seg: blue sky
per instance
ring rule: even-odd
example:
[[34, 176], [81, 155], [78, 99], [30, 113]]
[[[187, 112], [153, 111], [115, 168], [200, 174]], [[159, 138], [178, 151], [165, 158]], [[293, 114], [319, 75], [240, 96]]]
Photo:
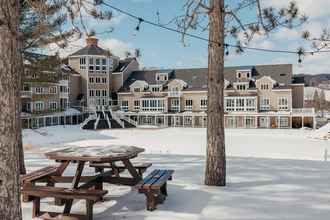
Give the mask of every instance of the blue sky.
[[[119, 56], [123, 56], [125, 51], [137, 48], [141, 49], [142, 55], [140, 61], [144, 67], [171, 68], [180, 68], [207, 67], [207, 42], [189, 38], [186, 39], [186, 47], [181, 41], [181, 35], [166, 31], [143, 23], [139, 32], [135, 31], [137, 21], [119, 13], [114, 12], [114, 17], [112, 21], [101, 22], [90, 19], [87, 22], [88, 26], [98, 32], [103, 32], [111, 27], [115, 28], [113, 32], [108, 34], [99, 35], [101, 46], [111, 49], [113, 53]], [[300, 37], [302, 30], [311, 30], [316, 36], [321, 32], [323, 27], [327, 28], [330, 22], [330, 1], [326, 0], [296, 0], [302, 12], [308, 15], [309, 19], [308, 23], [297, 29], [291, 30], [283, 28], [267, 36], [256, 36], [253, 41], [248, 45], [268, 49], [284, 49], [295, 50], [300, 46], [309, 47]], [[310, 56], [306, 57], [302, 65], [297, 65], [297, 59], [296, 55], [278, 54], [250, 51], [246, 51], [243, 55], [238, 55], [233, 50], [226, 59], [225, 66], [238, 65], [247, 65], [281, 63], [290, 63], [294, 64], [294, 73], [306, 73], [310, 74], [323, 73], [330, 73], [329, 54], [325, 54]], [[182, 14], [183, 0], [108, 0], [108, 2], [117, 7], [133, 13], [148, 20], [157, 21], [156, 11], [160, 12], [160, 22], [165, 23], [178, 15]], [[84, 46], [84, 38], [73, 43], [74, 44], [70, 47], [61, 53], [65, 55], [72, 52], [80, 47]], [[285, 0], [263, 0], [263, 4], [267, 6], [271, 5], [277, 7], [281, 7], [289, 2]], [[242, 14], [242, 19], [248, 20], [252, 15], [247, 11]], [[207, 38], [207, 32], [194, 32], [197, 34]]]

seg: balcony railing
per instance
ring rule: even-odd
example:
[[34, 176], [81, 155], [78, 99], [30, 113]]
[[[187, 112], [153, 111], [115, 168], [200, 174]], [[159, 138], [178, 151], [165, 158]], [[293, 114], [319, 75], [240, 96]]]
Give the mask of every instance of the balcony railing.
[[24, 90], [19, 93], [21, 93], [21, 97], [26, 98], [24, 97], [31, 98], [32, 96], [32, 91], [24, 91]]
[[169, 91], [168, 94], [169, 97], [181, 97], [182, 95], [181, 91]]
[[292, 114], [315, 114], [315, 109], [313, 108], [303, 108], [295, 109], [296, 108], [292, 109]]

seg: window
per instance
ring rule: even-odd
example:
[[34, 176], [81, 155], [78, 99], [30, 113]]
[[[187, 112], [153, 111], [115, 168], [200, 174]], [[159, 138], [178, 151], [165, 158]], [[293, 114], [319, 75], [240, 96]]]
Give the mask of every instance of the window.
[[36, 102], [35, 105], [35, 109], [38, 111], [43, 111], [44, 109], [44, 102], [38, 101], [40, 102]]
[[96, 83], [100, 83], [101, 81], [99, 77], [94, 78], [96, 79]]
[[256, 111], [256, 103], [254, 98], [247, 98], [246, 101], [246, 111]]
[[94, 94], [95, 96], [94, 90], [89, 90], [89, 95], [90, 97], [94, 97]]
[[200, 106], [202, 111], [206, 111], [207, 110], [208, 100], [206, 99], [202, 99], [200, 103]]
[[56, 110], [57, 108], [57, 102], [53, 101], [51, 102], [49, 102], [49, 106], [50, 110]]
[[254, 128], [255, 126], [255, 118], [251, 116], [246, 116], [245, 121], [245, 127], [248, 128]]
[[57, 87], [53, 86], [55, 87], [50, 87], [49, 89], [49, 93], [53, 94], [57, 94]]
[[107, 83], [107, 78], [102, 78], [102, 83]]
[[172, 99], [171, 102], [171, 110], [175, 112], [179, 112], [180, 110], [180, 103], [179, 99]]
[[101, 70], [100, 69], [100, 59], [98, 58], [96, 59], [95, 60], [95, 66], [96, 64], [95, 69], [97, 71]]
[[94, 70], [94, 62], [93, 58], [90, 58], [89, 61], [89, 70], [92, 71]]
[[42, 94], [43, 92], [43, 88], [41, 87], [36, 87], [35, 89], [35, 93], [38, 94]]
[[121, 104], [121, 110], [124, 111], [128, 111], [128, 101], [124, 100], [126, 101], [122, 101]]
[[160, 73], [156, 74], [156, 81], [164, 82], [168, 80], [168, 73]]
[[140, 101], [139, 100], [135, 100], [134, 103], [134, 109], [135, 111], [139, 111], [140, 107]]
[[227, 109], [224, 109], [228, 112], [231, 111], [235, 111], [235, 100], [232, 98], [229, 98], [225, 99], [225, 108]]
[[102, 65], [105, 66], [107, 65], [106, 59], [104, 57], [102, 60]]
[[244, 111], [245, 101], [245, 99], [243, 98], [237, 98], [236, 101], [236, 111]]
[[132, 91], [136, 92], [140, 92], [140, 88], [134, 88], [134, 90]]
[[80, 68], [81, 70], [85, 70], [86, 68], [86, 58], [80, 58]]
[[94, 78], [92, 77], [89, 78], [89, 83], [94, 83]]
[[245, 84], [238, 84], [236, 88], [238, 90], [246, 90], [246, 88], [247, 88]]
[[185, 100], [185, 110], [188, 111], [192, 111], [193, 107], [193, 100], [192, 99], [189, 99]]
[[241, 78], [241, 73], [238, 73], [238, 78]]
[[288, 99], [286, 97], [283, 97], [279, 98], [279, 108], [280, 112], [282, 110], [288, 110], [289, 108], [288, 103]]
[[68, 92], [68, 87], [66, 86], [60, 86], [60, 93], [68, 93], [69, 91]]
[[269, 111], [270, 109], [270, 100], [267, 98], [262, 98], [261, 101], [260, 106], [260, 110], [263, 111]]
[[282, 129], [282, 127], [285, 128], [289, 127], [289, 118], [287, 117], [280, 117], [279, 124], [281, 125], [279, 125]]
[[106, 106], [106, 102], [107, 104], [106, 99], [102, 99], [102, 105], [105, 106]]
[[261, 84], [261, 90], [269, 90], [269, 84]]
[[106, 90], [102, 90], [102, 96], [105, 97], [107, 96], [107, 91]]
[[151, 91], [154, 92], [159, 92], [160, 90], [160, 86], [151, 86]]
[[[143, 111], [164, 112], [165, 110], [165, 103], [163, 99], [143, 99], [141, 105], [141, 110]], [[134, 101], [134, 108], [136, 108], [138, 103], [137, 102], [135, 103]]]
[[101, 93], [100, 90], [96, 90], [96, 96], [99, 97], [100, 97]]

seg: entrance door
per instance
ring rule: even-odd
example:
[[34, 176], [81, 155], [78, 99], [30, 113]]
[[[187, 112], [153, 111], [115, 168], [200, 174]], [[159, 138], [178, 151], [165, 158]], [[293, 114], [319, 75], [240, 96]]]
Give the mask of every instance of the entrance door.
[[269, 122], [267, 117], [260, 117], [259, 120], [260, 124], [260, 128], [268, 128], [268, 126]]

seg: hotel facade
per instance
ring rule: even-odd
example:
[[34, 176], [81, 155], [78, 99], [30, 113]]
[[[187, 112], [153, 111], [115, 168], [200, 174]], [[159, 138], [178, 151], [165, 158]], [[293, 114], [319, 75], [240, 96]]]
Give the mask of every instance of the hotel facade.
[[[66, 106], [80, 111], [83, 118], [75, 121], [85, 120], [81, 127], [91, 129], [100, 129], [143, 126], [144, 125], [162, 127], [207, 127], [207, 68], [189, 69], [140, 70], [138, 60], [134, 57], [123, 59], [100, 47], [96, 38], [91, 37], [86, 39], [86, 46], [70, 55], [67, 60], [67, 65], [61, 66], [62, 73], [60, 78], [50, 82], [45, 86], [47, 107], [51, 109], [62, 109]], [[277, 65], [266, 65], [226, 67], [224, 71], [225, 85], [224, 92], [225, 128], [288, 128], [315, 127], [315, 113], [313, 108], [304, 108], [304, 80], [293, 76], [292, 64], [279, 64]], [[32, 84], [28, 87], [24, 87], [22, 92], [29, 100], [38, 95], [40, 89]], [[45, 109], [46, 104], [41, 104], [37, 101], [30, 101], [30, 105], [23, 105], [23, 109]], [[52, 89], [53, 83], [56, 88]]]

